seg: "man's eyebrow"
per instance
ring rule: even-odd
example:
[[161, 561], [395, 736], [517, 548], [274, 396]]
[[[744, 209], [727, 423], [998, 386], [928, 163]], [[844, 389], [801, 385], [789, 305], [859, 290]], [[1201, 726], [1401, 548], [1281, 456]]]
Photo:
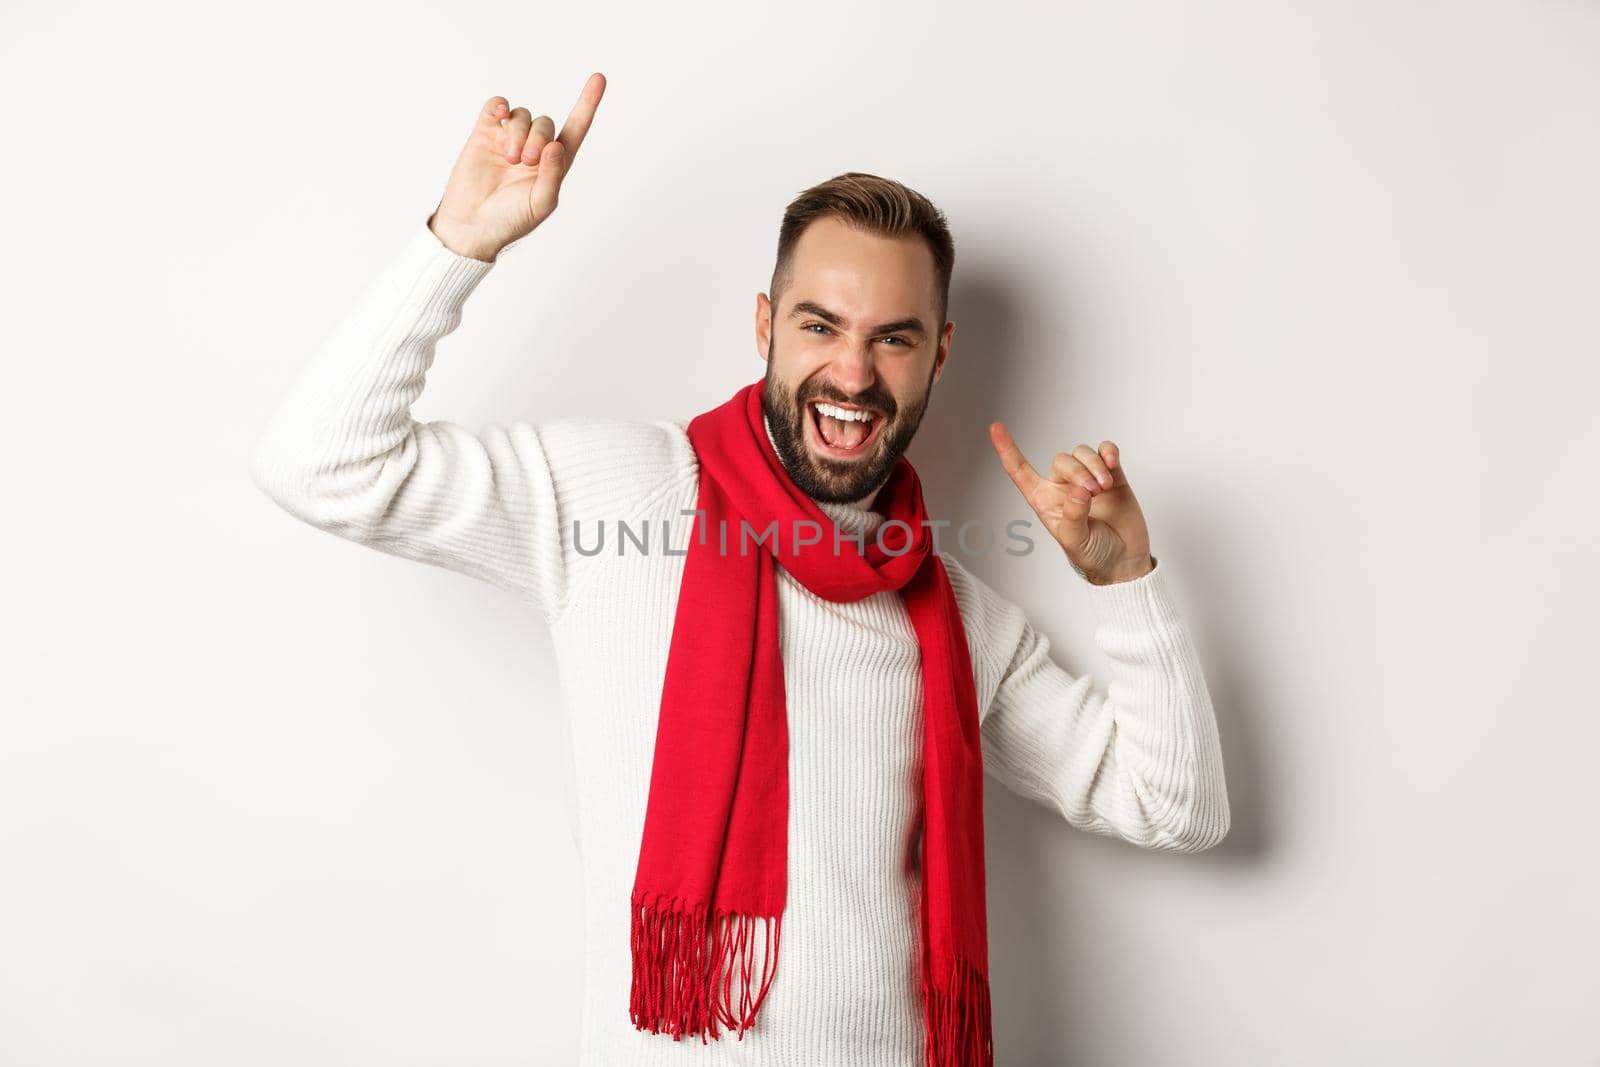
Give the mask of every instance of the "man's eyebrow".
[[[835, 326], [844, 327], [847, 321], [841, 316], [810, 300], [796, 302], [788, 317], [793, 318], [808, 315], [820, 318]], [[921, 319], [915, 315], [903, 319], [875, 326], [870, 332], [874, 334], [884, 334], [898, 332], [911, 332], [926, 336], [927, 331]]]

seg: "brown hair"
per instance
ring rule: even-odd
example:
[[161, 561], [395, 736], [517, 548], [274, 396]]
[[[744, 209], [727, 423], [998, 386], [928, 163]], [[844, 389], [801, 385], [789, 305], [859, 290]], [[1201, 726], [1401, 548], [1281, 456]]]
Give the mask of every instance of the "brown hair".
[[939, 296], [940, 323], [933, 325], [936, 331], [942, 327], [948, 310], [949, 290], [954, 261], [954, 246], [945, 215], [926, 197], [895, 180], [861, 172], [845, 172], [804, 190], [787, 206], [780, 228], [776, 259], [769, 296], [775, 308], [783, 291], [792, 281], [792, 258], [794, 246], [806, 228], [820, 217], [834, 216], [860, 229], [887, 237], [919, 236], [925, 240], [933, 256]]

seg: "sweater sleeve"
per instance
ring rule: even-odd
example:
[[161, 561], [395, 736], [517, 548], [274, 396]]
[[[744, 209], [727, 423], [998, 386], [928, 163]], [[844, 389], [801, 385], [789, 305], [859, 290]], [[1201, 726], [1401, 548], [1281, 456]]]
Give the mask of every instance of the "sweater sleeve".
[[423, 389], [438, 341], [459, 326], [464, 303], [494, 264], [459, 255], [442, 244], [425, 223], [417, 223], [395, 258], [382, 269], [303, 368], [256, 441], [248, 467], [259, 488], [290, 514], [320, 529], [389, 553], [471, 575], [518, 594], [550, 621], [564, 609], [574, 568], [582, 561], [564, 527], [581, 513], [611, 514], [693, 462], [672, 424], [566, 417], [539, 423], [491, 424], [475, 432], [446, 419], [419, 423], [409, 411]]
[[1094, 639], [1111, 664], [1107, 686], [1098, 688], [1090, 674], [1072, 675], [1051, 657], [1049, 640], [1029, 623], [1021, 609], [969, 574], [963, 575], [971, 622], [968, 631], [983, 713], [981, 731], [985, 769], [1012, 791], [1056, 810], [1071, 826], [1159, 851], [1198, 852], [1218, 844], [1229, 830], [1230, 818], [1217, 723], [1194, 644], [1158, 563], [1141, 578], [1103, 586], [1079, 580], [1097, 617]]

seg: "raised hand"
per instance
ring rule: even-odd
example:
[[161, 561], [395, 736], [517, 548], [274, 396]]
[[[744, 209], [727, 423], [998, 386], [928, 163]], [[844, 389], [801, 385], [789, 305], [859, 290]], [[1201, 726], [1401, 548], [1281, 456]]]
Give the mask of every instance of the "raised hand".
[[996, 421], [989, 426], [990, 437], [1004, 469], [1052, 536], [1061, 544], [1075, 570], [1095, 585], [1138, 578], [1153, 569], [1147, 525], [1122, 466], [1119, 447], [1107, 439], [1096, 449], [1081, 443], [1070, 452], [1056, 453], [1047, 479], [1030, 466], [1004, 424]]
[[491, 97], [482, 107], [447, 182], [446, 190], [428, 224], [443, 243], [458, 254], [492, 262], [505, 247], [531, 232], [555, 211], [561, 186], [587, 134], [607, 83], [603, 74], [596, 72], [589, 77], [558, 135], [548, 114], [532, 115], [527, 107], [512, 107], [504, 96]]

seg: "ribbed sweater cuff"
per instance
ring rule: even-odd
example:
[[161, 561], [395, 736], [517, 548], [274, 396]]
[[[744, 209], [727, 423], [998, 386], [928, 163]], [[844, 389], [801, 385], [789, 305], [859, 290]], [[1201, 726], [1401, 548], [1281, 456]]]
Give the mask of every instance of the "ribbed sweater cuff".
[[1180, 623], [1180, 611], [1165, 582], [1165, 571], [1157, 558], [1153, 557], [1154, 565], [1150, 571], [1135, 579], [1103, 585], [1083, 583], [1088, 590], [1092, 606], [1101, 625], [1122, 632], [1144, 633], [1171, 630]]
[[397, 259], [392, 276], [407, 288], [407, 303], [427, 305], [426, 310], [450, 312], [458, 309], [496, 264], [461, 255], [446, 247], [433, 232], [424, 219], [415, 226]]

